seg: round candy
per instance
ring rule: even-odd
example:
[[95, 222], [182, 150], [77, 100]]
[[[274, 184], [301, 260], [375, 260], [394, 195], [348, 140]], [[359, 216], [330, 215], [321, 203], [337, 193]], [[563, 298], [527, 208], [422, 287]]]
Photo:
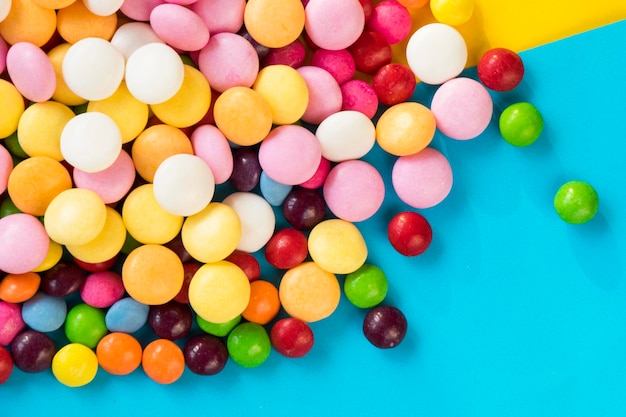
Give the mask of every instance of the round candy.
[[[305, 13], [306, 17], [305, 26], [306, 34], [316, 46], [330, 50], [336, 50], [345, 49], [356, 41], [362, 33], [365, 26], [365, 16], [363, 8], [358, 0], [350, 0], [338, 2], [331, 0], [309, 0], [305, 8]], [[340, 26], [336, 22], [341, 22]]]
[[105, 308], [109, 307], [122, 298], [125, 292], [124, 286], [120, 275], [113, 271], [102, 271], [93, 273], [87, 276], [80, 291], [81, 299], [87, 304], [97, 308]]
[[149, 310], [149, 306], [141, 303], [130, 297], [125, 297], [114, 303], [107, 311], [105, 317], [105, 323], [110, 332], [114, 332], [133, 333], [142, 328], [147, 321]]
[[116, 13], [120, 8], [124, 2], [124, 0], [83, 0], [85, 7], [91, 12], [99, 16], [107, 16]]
[[135, 181], [136, 173], [134, 165], [130, 156], [126, 151], [122, 149], [117, 158], [108, 168], [97, 172], [86, 172], [79, 169], [73, 169], [72, 176], [76, 187], [80, 188], [89, 189], [98, 194], [105, 204], [110, 204], [118, 202], [128, 193]]
[[66, 244], [65, 246], [69, 253], [77, 260], [93, 264], [105, 262], [115, 257], [123, 247], [126, 237], [126, 230], [122, 216], [113, 208], [106, 206], [106, 216], [104, 225], [100, 233], [93, 239], [87, 243], [78, 245]]
[[173, 300], [167, 303], [150, 307], [148, 318], [148, 323], [155, 335], [159, 338], [171, 340], [178, 340], [187, 336], [190, 332], [193, 320], [191, 309], [187, 303], [183, 304]]
[[575, 180], [562, 184], [557, 191], [554, 198], [554, 206], [557, 213], [561, 219], [570, 224], [582, 224], [587, 222], [595, 216], [599, 207], [599, 198], [597, 192], [589, 183], [583, 181]]
[[361, 72], [367, 74], [373, 74], [381, 67], [391, 62], [393, 57], [391, 47], [383, 35], [377, 32], [369, 31], [365, 31], [348, 49], [354, 58], [356, 69]]
[[250, 322], [240, 324], [232, 330], [228, 336], [227, 343], [227, 348], [231, 359], [237, 364], [245, 368], [252, 368], [257, 367], [264, 363], [270, 355], [271, 351], [271, 342], [268, 334], [264, 327], [259, 324]]
[[259, 183], [262, 171], [259, 159], [258, 150], [250, 147], [244, 147], [235, 150], [232, 152], [233, 162], [233, 170], [229, 182], [238, 191], [253, 191]]
[[321, 222], [314, 227], [310, 232], [308, 241], [309, 253], [313, 261], [325, 270], [335, 274], [345, 274], [353, 272], [363, 265], [367, 257], [368, 252], [366, 243], [358, 228], [351, 222], [341, 219], [329, 219]]
[[195, 51], [199, 50], [205, 46], [209, 40], [210, 35], [207, 27], [201, 17], [188, 8], [182, 5], [164, 3], [155, 7], [150, 14], [150, 24], [155, 33], [169, 45], [177, 50], [188, 51]]
[[30, 0], [11, 0], [10, 5], [10, 10], [4, 19], [0, 23], [0, 35], [8, 44], [15, 44], [19, 42], [29, 42], [39, 47], [43, 46], [51, 39], [55, 32], [57, 19], [55, 10], [41, 7], [35, 2]]
[[48, 51], [48, 57], [55, 71], [56, 83], [56, 87], [51, 100], [70, 106], [76, 106], [84, 104], [88, 101], [87, 100], [73, 92], [68, 86], [63, 77], [63, 72], [62, 67], [65, 56], [72, 45], [68, 43], [61, 43]]
[[312, 348], [314, 343], [314, 336], [313, 332], [308, 324], [300, 319], [290, 317], [284, 318], [276, 322], [272, 327], [270, 333], [270, 340], [275, 350], [284, 356], [291, 358], [296, 358], [305, 356]]
[[[272, 128], [273, 118], [272, 108], [264, 96], [251, 88], [240, 86], [236, 86], [228, 89], [219, 96], [215, 102], [213, 112], [216, 125], [227, 139], [240, 146], [250, 146], [258, 143], [265, 138]], [[240, 122], [245, 119], [247, 123]]]
[[421, 27], [410, 36], [406, 49], [406, 56], [408, 64], [411, 69], [420, 80], [428, 84], [439, 85], [459, 75], [466, 66], [468, 53], [466, 44], [462, 35], [454, 27], [441, 23], [431, 23]]
[[249, 281], [251, 282], [260, 278], [261, 271], [259, 262], [255, 256], [247, 252], [236, 250], [229, 255], [225, 260], [233, 263], [241, 268], [247, 276]]
[[150, 16], [151, 11], [159, 4], [163, 3], [163, 0], [125, 0], [123, 4], [121, 5], [120, 10], [123, 14], [131, 19], [139, 21], [148, 21]]
[[242, 317], [247, 321], [265, 325], [275, 318], [280, 309], [280, 303], [278, 291], [275, 285], [268, 281], [259, 279], [250, 283], [250, 298], [246, 307], [241, 313]]
[[435, 134], [437, 125], [435, 116], [432, 111], [422, 104], [414, 102], [406, 102], [393, 105], [386, 110], [380, 117], [376, 126], [376, 140], [381, 148], [392, 155], [401, 156], [413, 155], [427, 147], [431, 142]]
[[144, 349], [142, 357], [142, 368], [149, 378], [160, 384], [170, 384], [175, 382], [183, 375], [185, 367], [185, 362], [183, 353], [180, 347], [170, 340], [164, 339], [158, 339], [149, 343]]
[[244, 10], [247, 4], [245, 0], [198, 0], [190, 5], [190, 9], [201, 17], [212, 35], [224, 32], [236, 33], [243, 26], [244, 16]]
[[374, 118], [378, 110], [379, 102], [376, 92], [370, 83], [359, 79], [354, 79], [346, 82], [341, 85], [341, 89], [343, 98], [342, 110], [355, 110], [362, 113], [371, 119]]
[[7, 274], [0, 282], [0, 300], [10, 303], [21, 303], [29, 299], [34, 296], [39, 288], [41, 281], [41, 276], [35, 272], [28, 272], [21, 274]]
[[367, 162], [359, 160], [348, 160], [339, 163], [330, 170], [323, 187], [324, 198], [329, 209], [338, 218], [352, 222], [360, 222], [372, 217], [382, 205], [385, 195], [385, 188], [382, 176], [375, 167]]
[[163, 304], [173, 299], [181, 289], [184, 277], [184, 270], [181, 260], [172, 250], [160, 245], [147, 244], [138, 247], [130, 252], [122, 266], [122, 277], [127, 293], [140, 303], [152, 305]]
[[425, 251], [430, 245], [432, 240], [432, 230], [430, 225], [424, 216], [415, 212], [407, 211], [396, 214], [390, 221], [388, 225], [387, 232], [388, 238], [393, 247], [401, 254], [407, 256], [414, 256], [419, 255]]
[[76, 41], [67, 51], [63, 60], [62, 68], [63, 78], [68, 87], [77, 95], [87, 100], [102, 100], [112, 95], [118, 88], [124, 77], [124, 57], [110, 42], [101, 38], [89, 37]]
[[241, 321], [241, 315], [237, 315], [232, 319], [225, 322], [219, 323], [210, 322], [205, 320], [200, 316], [196, 315], [197, 323], [200, 329], [209, 334], [214, 336], [223, 337], [228, 335], [232, 329], [238, 325]]
[[517, 146], [527, 146], [535, 142], [539, 137], [543, 129], [543, 119], [541, 114], [535, 106], [530, 103], [524, 102], [520, 102], [508, 106], [500, 115], [499, 122], [500, 133], [505, 140], [511, 144]]
[[260, 70], [252, 88], [262, 96], [267, 102], [271, 110], [273, 124], [290, 124], [295, 122], [303, 116], [307, 108], [309, 101], [309, 91], [306, 82], [296, 69], [285, 65], [271, 65]]
[[180, 216], [190, 216], [199, 212], [207, 206], [213, 197], [215, 184], [211, 169], [202, 159], [194, 155], [178, 154], [169, 157], [161, 163], [155, 173], [153, 181], [154, 196], [163, 209], [172, 214]]
[[19, 274], [31, 271], [38, 267], [46, 257], [50, 243], [50, 239], [46, 233], [46, 230], [38, 219], [32, 215], [23, 213], [17, 213], [0, 218], [0, 270], [9, 273]]
[[261, 63], [262, 66], [281, 64], [290, 66], [294, 68], [298, 68], [303, 65], [306, 58], [306, 50], [302, 41], [297, 39], [287, 45], [279, 48], [271, 48], [267, 54], [263, 59]]
[[308, 322], [314, 322], [329, 317], [336, 309], [339, 303], [341, 295], [340, 285], [335, 275], [322, 268], [315, 262], [305, 262], [286, 271], [281, 279], [279, 287], [279, 294], [281, 305], [290, 316]]
[[373, 147], [376, 140], [376, 128], [372, 120], [362, 113], [354, 110], [345, 110], [333, 114], [329, 116], [320, 123], [315, 132], [315, 135], [321, 145], [322, 156], [330, 161], [337, 162], [361, 158], [369, 152]]
[[92, 349], [79, 343], [71, 343], [62, 347], [54, 356], [52, 363], [52, 372], [56, 379], [63, 384], [69, 387], [78, 387], [86, 385], [94, 379], [97, 373], [98, 367], [98, 362], [97, 357]]
[[344, 49], [336, 50], [333, 51], [320, 48], [314, 51], [311, 57], [311, 65], [313, 65], [324, 69], [330, 73], [335, 79], [340, 86], [352, 79], [355, 74], [356, 68], [354, 59], [348, 50]]
[[12, 84], [4, 79], [0, 79], [0, 105], [3, 109], [3, 116], [0, 120], [0, 137], [5, 138], [15, 132], [21, 117], [25, 109], [24, 100], [18, 89]]
[[183, 351], [187, 368], [193, 373], [201, 375], [214, 375], [222, 371], [226, 365], [228, 358], [228, 351], [226, 345], [222, 339], [213, 335], [207, 334], [200, 334], [189, 338], [185, 343]]
[[142, 355], [143, 351], [140, 343], [132, 336], [128, 334], [119, 332], [116, 332], [108, 334], [101, 339], [96, 348], [96, 354], [99, 366], [107, 372], [114, 375], [128, 375], [137, 369], [141, 364]]
[[227, 261], [218, 261], [213, 263], [208, 263], [200, 267], [190, 282], [189, 291], [189, 302], [194, 311], [206, 321], [217, 323], [226, 322], [241, 314], [246, 307], [250, 298], [250, 283], [244, 272], [236, 265]]
[[309, 94], [309, 101], [306, 109], [302, 117], [302, 121], [312, 124], [319, 124], [327, 117], [339, 111], [342, 107], [343, 99], [340, 87], [334, 77], [327, 70], [314, 66], [304, 66], [297, 69], [298, 73], [304, 78]]
[[39, 292], [23, 304], [22, 309], [22, 316], [24, 323], [34, 330], [42, 332], [52, 332], [60, 328], [65, 321], [67, 313], [67, 304], [64, 298], [60, 297], [53, 297], [41, 292]]
[[60, 146], [60, 140], [62, 132], [67, 123], [75, 116], [74, 112], [66, 105], [52, 101], [47, 101], [40, 103], [35, 103], [28, 107], [23, 113], [18, 125], [17, 129], [19, 144], [24, 151], [30, 156], [47, 156], [61, 162], [64, 158]]
[[401, 200], [412, 207], [421, 209], [433, 207], [443, 201], [451, 191], [453, 180], [452, 169], [446, 157], [434, 148], [428, 147], [415, 154], [399, 157], [394, 164], [392, 171], [392, 182], [394, 190]]
[[89, 305], [82, 302], [71, 308], [68, 313], [65, 323], [65, 334], [69, 341], [73, 343], [79, 343], [90, 348], [95, 348], [99, 342], [108, 332], [105, 322], [105, 312], [101, 309]]
[[240, 239], [236, 249], [252, 253], [261, 249], [273, 235], [276, 222], [275, 215], [273, 209], [265, 199], [258, 195], [250, 192], [237, 192], [230, 195], [223, 200], [223, 203], [231, 207], [237, 214], [241, 222], [242, 231]]
[[272, 48], [279, 48], [289, 44], [299, 37], [305, 25], [305, 13], [302, 1], [298, 0], [249, 0], [246, 5], [244, 13], [244, 23], [246, 28], [255, 41], [265, 46]]
[[520, 83], [523, 78], [524, 72], [524, 66], [521, 57], [515, 52], [505, 48], [494, 48], [485, 52], [481, 57], [477, 65], [477, 74], [480, 80], [486, 87], [496, 91], [509, 91], [513, 89]]
[[136, 49], [128, 58], [126, 62], [125, 80], [130, 93], [139, 100], [147, 104], [157, 104], [162, 103], [172, 98], [182, 86], [184, 79], [184, 65], [180, 57], [172, 47], [162, 43], [155, 42], [144, 45]]
[[9, 13], [11, 8], [12, 0], [2, 0], [0, 3], [0, 22], [4, 20], [7, 16]]
[[78, 291], [84, 282], [85, 277], [85, 273], [77, 263], [70, 261], [61, 261], [42, 275], [41, 288], [46, 294], [56, 297], [66, 297]]
[[22, 371], [28, 373], [37, 373], [42, 372], [50, 368], [56, 351], [56, 347], [54, 342], [49, 336], [44, 333], [33, 330], [26, 330], [15, 337], [11, 342], [10, 349], [14, 362], [15, 366]]
[[364, 319], [363, 326], [363, 332], [368, 341], [378, 348], [384, 349], [397, 347], [403, 341], [407, 331], [407, 321], [405, 316], [398, 308], [390, 306], [378, 306], [368, 312]]
[[461, 25], [469, 21], [472, 16], [474, 8], [474, 0], [457, 0], [453, 1], [449, 0], [430, 0], [430, 8], [433, 15], [437, 21], [454, 26]]
[[40, 272], [49, 270], [53, 267], [59, 262], [63, 255], [63, 246], [54, 241], [50, 240], [50, 244], [45, 258], [39, 266], [33, 269], [33, 272]]
[[115, 32], [110, 40], [111, 44], [117, 48], [123, 55], [126, 61], [134, 51], [140, 47], [149, 43], [165, 43], [162, 39], [158, 37], [154, 31], [148, 23], [135, 21], [131, 21], [120, 26]]
[[117, 14], [99, 15], [90, 11], [85, 2], [81, 1], [74, 1], [72, 4], [57, 11], [57, 31], [62, 38], [69, 43], [73, 44], [81, 40], [89, 37], [98, 38], [109, 40], [115, 31], [117, 26]]
[[316, 190], [298, 187], [296, 187], [289, 193], [283, 202], [282, 207], [282, 213], [285, 219], [292, 227], [298, 230], [309, 230], [322, 221], [326, 214], [326, 204], [321, 193]]
[[331, 168], [331, 164], [329, 160], [323, 157], [322, 157], [319, 164], [317, 169], [314, 175], [306, 181], [300, 184], [299, 183], [300, 187], [312, 189], [320, 188], [324, 183]]
[[204, 160], [211, 169], [214, 176], [215, 184], [221, 184], [227, 181], [231, 176], [233, 169], [233, 161], [232, 152], [229, 144], [223, 133], [215, 126], [208, 124], [204, 124], [195, 128], [190, 138], [194, 154]]
[[283, 202], [292, 189], [291, 185], [279, 183], [271, 178], [264, 172], [262, 172], [259, 181], [261, 194], [267, 201], [270, 205], [275, 206], [280, 206]]
[[459, 77], [446, 82], [439, 87], [432, 98], [431, 109], [435, 117], [438, 129], [445, 135], [453, 139], [462, 140], [472, 139], [480, 135], [488, 126], [492, 118], [493, 106], [491, 96], [484, 86], [479, 82], [467, 77]]
[[25, 327], [25, 323], [22, 317], [22, 305], [2, 301], [0, 304], [0, 345], [5, 346], [10, 344], [15, 338]]
[[416, 86], [416, 79], [410, 68], [404, 65], [394, 63], [390, 63], [380, 68], [375, 74], [372, 80], [372, 85], [380, 102], [385, 105], [390, 106], [408, 101], [412, 96]]
[[389, 44], [395, 44], [405, 39], [410, 33], [412, 25], [411, 15], [405, 6], [398, 2], [393, 0], [386, 0], [377, 4], [372, 10], [371, 16], [366, 20], [366, 25], [369, 30], [375, 31], [383, 35]]
[[377, 266], [370, 264], [363, 264], [360, 268], [346, 276], [343, 287], [345, 295], [352, 304], [360, 308], [368, 308], [373, 307], [379, 304], [385, 299], [388, 289], [388, 282], [385, 273]]
[[36, 102], [41, 102], [49, 100], [52, 96], [56, 87], [56, 77], [54, 69], [46, 53], [40, 48], [29, 42], [18, 42], [10, 47], [6, 56], [6, 67], [10, 78], [14, 85], [26, 99]]
[[276, 268], [283, 269], [288, 269], [297, 266], [305, 260], [308, 254], [308, 249], [307, 238], [305, 234], [298, 230], [290, 228], [284, 228], [275, 233], [265, 246], [264, 255], [268, 263]]
[[13, 359], [12, 359], [11, 355], [7, 349], [1, 346], [0, 347], [0, 385], [4, 384], [9, 378], [12, 372], [14, 365]]

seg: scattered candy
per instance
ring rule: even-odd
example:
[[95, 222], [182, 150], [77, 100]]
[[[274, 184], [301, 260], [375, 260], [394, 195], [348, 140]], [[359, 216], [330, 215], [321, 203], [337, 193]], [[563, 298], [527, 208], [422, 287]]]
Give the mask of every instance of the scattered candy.
[[396, 214], [390, 221], [388, 225], [388, 238], [393, 247], [401, 254], [407, 256], [416, 256], [421, 254], [427, 250], [432, 241], [432, 229], [426, 218], [417, 212], [408, 211]]
[[67, 315], [64, 328], [67, 339], [72, 343], [78, 343], [91, 348], [95, 348], [100, 340], [108, 333], [105, 321], [105, 314], [104, 310], [91, 306], [85, 303], [80, 303], [71, 308]]
[[422, 104], [414, 102], [406, 102], [394, 105], [385, 110], [380, 117], [376, 126], [376, 141], [381, 148], [392, 155], [401, 156], [413, 155], [427, 147], [431, 142], [434, 136], [436, 129], [436, 120], [432, 111]]
[[325, 118], [317, 127], [315, 134], [321, 146], [322, 156], [328, 160], [333, 162], [337, 162], [361, 158], [369, 152], [374, 146], [376, 139], [376, 128], [371, 119], [361, 112], [353, 110], [344, 110], [333, 114]]
[[149, 343], [144, 349], [142, 357], [142, 367], [147, 376], [159, 384], [170, 384], [176, 382], [183, 374], [185, 365], [185, 361], [183, 353], [180, 347], [173, 342], [167, 339], [158, 339]]
[[407, 324], [406, 317], [398, 308], [390, 306], [378, 306], [369, 311], [365, 317], [363, 323], [363, 332], [368, 341], [378, 348], [384, 349], [397, 347], [403, 341], [407, 331]]
[[148, 316], [148, 324], [156, 336], [163, 339], [174, 340], [178, 340], [187, 336], [190, 332], [193, 320], [192, 312], [188, 304], [184, 304], [173, 301], [164, 304], [151, 306]]
[[371, 264], [363, 264], [360, 268], [346, 276], [343, 287], [346, 296], [351, 303], [360, 308], [370, 308], [379, 304], [385, 299], [388, 289], [388, 280], [383, 270], [376, 266]]
[[527, 146], [535, 142], [540, 136], [543, 129], [543, 119], [538, 109], [530, 103], [524, 102], [510, 104], [500, 115], [499, 122], [500, 133], [505, 140], [515, 146]]
[[481, 57], [477, 65], [477, 73], [480, 80], [486, 87], [496, 91], [509, 91], [513, 89], [520, 83], [523, 78], [524, 72], [524, 66], [522, 60], [517, 53], [505, 48], [494, 48], [485, 52]]
[[306, 259], [308, 252], [307, 238], [305, 234], [298, 230], [290, 228], [284, 228], [275, 233], [266, 244], [264, 254], [268, 263], [278, 269], [289, 269], [298, 265]]
[[241, 313], [242, 317], [247, 321], [263, 325], [267, 324], [276, 317], [280, 309], [280, 303], [278, 289], [271, 282], [259, 279], [250, 283], [250, 298], [246, 307]]
[[559, 187], [554, 198], [554, 206], [559, 217], [566, 222], [572, 224], [582, 224], [591, 220], [597, 213], [599, 206], [599, 198], [597, 193], [593, 186], [586, 182], [578, 180], [574, 180], [566, 183]]
[[29, 299], [36, 294], [40, 286], [41, 280], [41, 276], [35, 272], [28, 272], [21, 274], [7, 274], [0, 282], [0, 300], [10, 303], [21, 303]]
[[228, 357], [228, 351], [226, 345], [222, 339], [216, 336], [209, 334], [200, 334], [191, 337], [186, 341], [183, 350], [186, 366], [192, 372], [201, 375], [214, 375], [222, 371], [226, 365]]
[[114, 332], [108, 334], [101, 339], [96, 348], [96, 354], [99, 366], [107, 372], [114, 375], [128, 375], [140, 366], [143, 352], [141, 345], [134, 337], [127, 333], [118, 332]]

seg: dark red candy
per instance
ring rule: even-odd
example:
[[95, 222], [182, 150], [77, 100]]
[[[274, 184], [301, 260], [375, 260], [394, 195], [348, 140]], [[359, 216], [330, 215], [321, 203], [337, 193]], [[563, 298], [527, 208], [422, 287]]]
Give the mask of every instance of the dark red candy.
[[314, 189], [309, 189], [298, 187], [294, 187], [284, 200], [282, 206], [283, 215], [286, 221], [294, 228], [298, 230], [310, 230], [324, 219], [326, 214], [326, 204], [321, 193]]
[[226, 345], [222, 339], [216, 336], [208, 334], [200, 334], [189, 338], [184, 345], [183, 352], [186, 364], [191, 372], [201, 375], [214, 375], [220, 372], [225, 366], [229, 357]]
[[185, 263], [190, 261], [193, 259], [184, 246], [181, 234], [180, 233], [169, 242], [167, 242], [164, 246], [170, 249], [180, 258], [181, 262]]
[[372, 0], [359, 0], [359, 3], [360, 2], [364, 12], [365, 22], [367, 22], [371, 16], [373, 12], [373, 8], [374, 8]]
[[7, 349], [0, 345], [0, 385], [5, 383], [9, 378], [12, 372], [14, 365], [11, 355]]
[[493, 90], [502, 92], [514, 89], [522, 80], [524, 73], [524, 66], [521, 57], [515, 52], [505, 48], [494, 48], [485, 52], [482, 56], [477, 65], [477, 73], [480, 80], [485, 86]]
[[311, 349], [314, 343], [314, 335], [309, 325], [305, 322], [296, 318], [284, 318], [276, 322], [272, 327], [270, 333], [270, 338], [272, 345], [277, 352], [287, 357], [294, 358], [301, 357], [307, 354]]
[[301, 231], [290, 228], [286, 228], [278, 231], [270, 238], [265, 247], [264, 255], [269, 264], [279, 269], [288, 269], [297, 266], [305, 260], [308, 254], [308, 242], [306, 236]]
[[259, 183], [262, 170], [258, 159], [258, 155], [257, 151], [251, 148], [241, 148], [233, 151], [233, 170], [230, 179], [230, 183], [237, 191], [248, 192], [253, 190], [257, 185]]
[[408, 256], [414, 256], [422, 254], [430, 245], [432, 240], [432, 229], [428, 221], [421, 214], [411, 211], [407, 211], [396, 214], [391, 220], [388, 225], [388, 238], [394, 249], [403, 255]]
[[382, 67], [377, 71], [372, 80], [372, 85], [380, 103], [389, 106], [408, 101], [414, 92], [417, 82], [414, 74], [408, 66], [395, 63], [390, 63]]
[[406, 318], [402, 312], [397, 308], [392, 306], [378, 306], [368, 312], [363, 323], [363, 332], [366, 338], [375, 346], [383, 349], [397, 347], [403, 340], [407, 331], [407, 323]]
[[162, 305], [152, 305], [149, 310], [148, 321], [150, 327], [159, 338], [171, 340], [177, 340], [186, 337], [190, 332], [193, 322], [193, 316], [189, 305], [180, 303], [175, 301], [171, 301]]
[[57, 297], [64, 297], [72, 294], [78, 291], [85, 280], [86, 275], [83, 269], [76, 262], [68, 261], [61, 261], [43, 274], [40, 288], [49, 295]]
[[185, 304], [189, 303], [188, 289], [192, 278], [195, 273], [202, 265], [202, 264], [194, 260], [183, 263], [184, 276], [183, 283], [180, 291], [174, 298], [175, 301]]
[[10, 344], [11, 352], [15, 366], [24, 372], [31, 373], [43, 372], [51, 367], [52, 360], [56, 352], [56, 347], [52, 339], [44, 333], [32, 330], [28, 330], [17, 335]]
[[384, 65], [391, 63], [392, 57], [392, 51], [391, 47], [383, 35], [377, 32], [369, 31], [364, 31], [361, 35], [348, 49], [354, 59], [357, 70], [367, 74], [373, 74]]
[[259, 279], [261, 273], [260, 269], [260, 265], [257, 259], [251, 254], [243, 251], [236, 250], [224, 259], [233, 263], [240, 267], [247, 276], [249, 281], [253, 281]]

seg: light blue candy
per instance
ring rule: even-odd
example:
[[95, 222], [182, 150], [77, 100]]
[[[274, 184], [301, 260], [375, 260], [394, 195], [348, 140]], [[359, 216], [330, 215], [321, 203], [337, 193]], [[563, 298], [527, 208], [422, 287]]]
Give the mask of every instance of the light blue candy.
[[25, 324], [34, 330], [41, 332], [52, 332], [60, 328], [65, 321], [67, 314], [67, 304], [64, 298], [60, 297], [54, 297], [41, 292], [40, 291], [22, 305], [22, 318]]
[[110, 332], [117, 332], [132, 333], [138, 331], [146, 323], [149, 311], [149, 306], [138, 302], [132, 298], [126, 297], [116, 302], [110, 307], [105, 316], [105, 323]]
[[289, 193], [292, 189], [292, 186], [279, 183], [275, 181], [266, 175], [263, 171], [260, 178], [260, 188], [262, 195], [269, 204], [273, 206], [280, 206]]

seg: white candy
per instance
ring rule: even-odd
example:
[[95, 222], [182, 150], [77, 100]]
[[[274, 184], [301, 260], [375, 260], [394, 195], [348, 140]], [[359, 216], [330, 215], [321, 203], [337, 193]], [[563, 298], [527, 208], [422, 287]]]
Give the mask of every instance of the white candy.
[[271, 205], [262, 197], [256, 194], [249, 192], [235, 192], [224, 199], [223, 203], [233, 208], [241, 220], [242, 228], [242, 234], [237, 249], [243, 251], [251, 253], [259, 250], [264, 247], [274, 233], [276, 219]]
[[144, 103], [149, 104], [160, 104], [172, 98], [178, 91], [182, 85], [184, 77], [184, 65], [180, 57], [172, 47], [162, 43], [149, 43], [138, 48], [131, 54], [126, 63], [126, 85], [133, 96]]
[[333, 114], [329, 116], [320, 123], [317, 128], [315, 134], [320, 142], [322, 149], [322, 156], [330, 161], [337, 162], [354, 159], [358, 159], [364, 156], [373, 148], [375, 141], [375, 126], [372, 121], [367, 116], [360, 112], [351, 110], [345, 110]]
[[86, 8], [91, 12], [96, 15], [101, 16], [107, 16], [116, 13], [120, 8], [124, 2], [124, 0], [82, 0]]
[[78, 41], [69, 48], [62, 62], [62, 70], [63, 78], [68, 87], [77, 95], [87, 100], [92, 101], [102, 100], [111, 96], [118, 88], [124, 76], [124, 57], [110, 42], [102, 38], [88, 37]]
[[151, 43], [164, 43], [164, 41], [156, 34], [148, 23], [142, 22], [130, 22], [120, 26], [116, 31], [111, 39], [111, 44], [115, 46], [123, 55], [126, 60], [128, 59], [133, 52], [142, 46]]
[[0, 0], [0, 22], [2, 22], [8, 15], [10, 11], [12, 3], [12, 0]]
[[122, 136], [119, 128], [113, 119], [104, 113], [96, 112], [87, 112], [75, 116], [66, 124], [62, 131], [60, 139], [60, 149], [65, 160], [74, 167], [85, 172], [98, 172], [110, 167], [117, 159], [122, 149]]
[[407, 63], [417, 78], [425, 83], [435, 85], [441, 84], [459, 75], [466, 66], [468, 53], [465, 41], [461, 34], [454, 27], [441, 23], [432, 23], [421, 27], [409, 39], [406, 50]]
[[169, 157], [162, 162], [156, 170], [153, 181], [155, 198], [161, 207], [169, 213], [180, 216], [190, 216], [201, 211], [210, 203], [215, 191], [215, 183], [213, 174], [209, 166], [200, 158], [194, 155], [186, 154], [178, 154]]

